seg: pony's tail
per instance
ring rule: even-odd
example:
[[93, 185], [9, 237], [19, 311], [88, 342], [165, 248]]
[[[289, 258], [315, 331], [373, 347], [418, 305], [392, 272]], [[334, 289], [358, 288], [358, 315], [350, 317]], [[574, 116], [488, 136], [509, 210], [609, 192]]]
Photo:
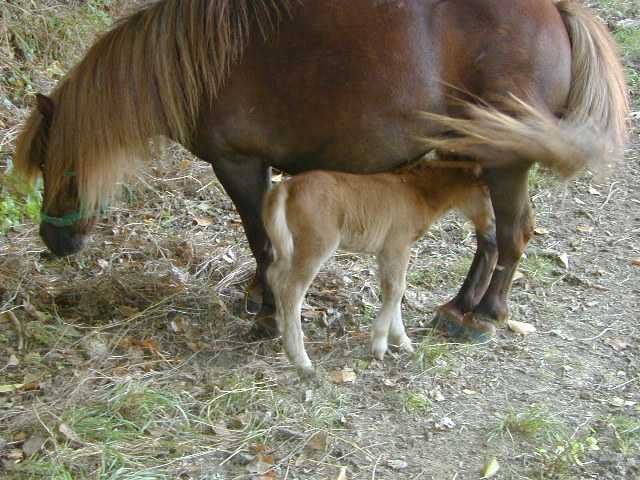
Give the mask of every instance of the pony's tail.
[[288, 191], [286, 183], [277, 186], [268, 192], [266, 196], [262, 215], [265, 228], [272, 245], [274, 252], [274, 261], [283, 260], [288, 261], [292, 258], [294, 249], [293, 238], [287, 222], [286, 210], [286, 206], [288, 195]]
[[615, 41], [604, 25], [585, 7], [574, 0], [557, 0], [555, 4], [563, 19], [571, 41], [572, 49], [572, 83], [567, 106], [566, 120], [575, 123], [593, 123], [609, 144], [609, 150], [614, 157], [622, 156], [627, 137], [627, 118], [629, 111], [629, 100], [623, 67], [620, 62]]
[[561, 119], [512, 95], [502, 102], [500, 110], [491, 106], [468, 104], [466, 118], [462, 119], [424, 112], [424, 117], [451, 132], [453, 136], [424, 139], [427, 146], [443, 151], [472, 157], [486, 167], [515, 166], [538, 162], [564, 177], [571, 177], [588, 168], [595, 171], [603, 170], [622, 156], [627, 135], [626, 122], [629, 106], [623, 70], [618, 58], [614, 41], [603, 25], [586, 9], [573, 0], [560, 0], [556, 5], [564, 20], [572, 45], [572, 81], [566, 111]]

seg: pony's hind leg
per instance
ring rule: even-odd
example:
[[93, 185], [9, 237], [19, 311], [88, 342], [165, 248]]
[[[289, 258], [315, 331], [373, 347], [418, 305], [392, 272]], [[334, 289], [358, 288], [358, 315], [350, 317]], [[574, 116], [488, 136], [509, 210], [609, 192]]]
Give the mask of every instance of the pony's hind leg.
[[496, 234], [498, 250], [498, 262], [493, 272], [489, 285], [477, 306], [469, 313], [465, 314], [462, 323], [453, 327], [452, 335], [468, 337], [474, 340], [483, 340], [495, 333], [495, 325], [504, 323], [508, 316], [507, 299], [513, 277], [521, 256], [533, 234], [534, 224], [533, 213], [529, 203], [527, 179], [528, 175], [528, 168], [505, 168], [487, 171], [484, 178], [488, 184], [496, 220]]
[[373, 322], [372, 346], [371, 346], [373, 357], [382, 361], [390, 343], [408, 352], [414, 352], [411, 342], [405, 331], [401, 311], [401, 303], [406, 287], [406, 274], [409, 258], [409, 250], [406, 246], [398, 249], [387, 248], [377, 256], [383, 303], [380, 311]]
[[262, 222], [261, 214], [264, 197], [271, 184], [271, 169], [263, 159], [240, 156], [233, 156], [228, 158], [217, 159], [212, 165], [218, 179], [236, 207], [241, 219], [251, 250], [256, 261], [257, 267], [254, 279], [247, 293], [247, 309], [251, 314], [259, 311], [254, 332], [260, 335], [275, 335], [277, 331], [274, 318], [275, 310], [275, 304], [272, 293], [267, 282], [266, 273], [272, 259], [270, 243]]
[[488, 189], [479, 186], [477, 190], [459, 210], [474, 223], [476, 238], [476, 251], [470, 268], [462, 286], [454, 298], [438, 308], [434, 319], [431, 325], [435, 328], [446, 330], [452, 325], [461, 324], [465, 314], [472, 311], [478, 304], [487, 289], [496, 265], [498, 254], [496, 239], [495, 220], [492, 204]]

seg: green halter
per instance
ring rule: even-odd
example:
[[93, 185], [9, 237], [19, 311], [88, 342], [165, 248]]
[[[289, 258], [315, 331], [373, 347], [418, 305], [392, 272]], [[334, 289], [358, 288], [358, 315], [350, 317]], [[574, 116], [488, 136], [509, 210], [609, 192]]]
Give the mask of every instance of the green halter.
[[[80, 220], [93, 217], [105, 211], [103, 208], [91, 212], [77, 211], [59, 217], [47, 215], [46, 213], [42, 212], [40, 216], [42, 222], [48, 223], [57, 227], [63, 227], [70, 226]], [[76, 176], [76, 172], [72, 171], [65, 171], [62, 176], [68, 177], [72, 177]]]

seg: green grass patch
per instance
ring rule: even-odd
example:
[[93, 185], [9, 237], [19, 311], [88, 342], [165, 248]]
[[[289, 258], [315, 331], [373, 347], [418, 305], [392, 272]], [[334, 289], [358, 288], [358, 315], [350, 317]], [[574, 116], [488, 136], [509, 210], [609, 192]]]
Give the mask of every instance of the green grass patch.
[[523, 258], [520, 263], [519, 268], [528, 280], [536, 284], [543, 285], [551, 283], [556, 277], [555, 272], [557, 271], [555, 260], [546, 255], [541, 255], [533, 253]]
[[414, 391], [407, 391], [402, 394], [402, 400], [403, 410], [410, 413], [420, 412], [422, 413], [431, 410], [432, 404], [430, 400], [427, 396], [420, 392]]
[[427, 335], [417, 348], [414, 357], [414, 362], [417, 367], [421, 369], [434, 368], [432, 367], [445, 368], [448, 366], [448, 357], [451, 355], [449, 343], [442, 343], [442, 339], [438, 337], [431, 337]]
[[635, 418], [621, 415], [609, 418], [608, 423], [614, 431], [615, 441], [615, 446], [617, 450], [625, 455], [631, 455], [637, 453], [640, 449], [640, 418]]
[[549, 438], [558, 432], [558, 423], [552, 420], [544, 408], [539, 405], [534, 404], [522, 412], [518, 412], [514, 409], [510, 408], [506, 415], [502, 418], [499, 424], [499, 431], [508, 433], [513, 436], [518, 435], [531, 440], [543, 438]]

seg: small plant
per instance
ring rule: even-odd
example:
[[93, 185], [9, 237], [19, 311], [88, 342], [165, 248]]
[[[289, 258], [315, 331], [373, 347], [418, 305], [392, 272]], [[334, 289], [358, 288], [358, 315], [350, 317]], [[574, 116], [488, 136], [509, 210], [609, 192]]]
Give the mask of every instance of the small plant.
[[611, 428], [613, 429], [616, 441], [615, 445], [617, 450], [625, 455], [629, 455], [640, 450], [640, 419], [623, 416], [616, 416], [611, 418], [610, 418], [608, 422]]
[[421, 369], [435, 367], [443, 367], [447, 366], [447, 357], [450, 355], [449, 344], [445, 343], [434, 343], [440, 341], [427, 336], [418, 347], [415, 354], [414, 359], [415, 364]]
[[558, 424], [549, 418], [549, 416], [545, 409], [539, 405], [534, 404], [523, 412], [518, 413], [512, 407], [499, 424], [499, 430], [514, 435], [520, 435], [531, 440], [551, 437], [558, 432]]
[[413, 391], [407, 391], [403, 396], [403, 409], [407, 412], [411, 413], [416, 412], [424, 412], [430, 410], [432, 405], [431, 401], [423, 394], [419, 392]]
[[551, 283], [553, 280], [556, 267], [553, 259], [545, 255], [529, 254], [520, 262], [520, 269], [530, 281], [540, 285], [545, 285]]

